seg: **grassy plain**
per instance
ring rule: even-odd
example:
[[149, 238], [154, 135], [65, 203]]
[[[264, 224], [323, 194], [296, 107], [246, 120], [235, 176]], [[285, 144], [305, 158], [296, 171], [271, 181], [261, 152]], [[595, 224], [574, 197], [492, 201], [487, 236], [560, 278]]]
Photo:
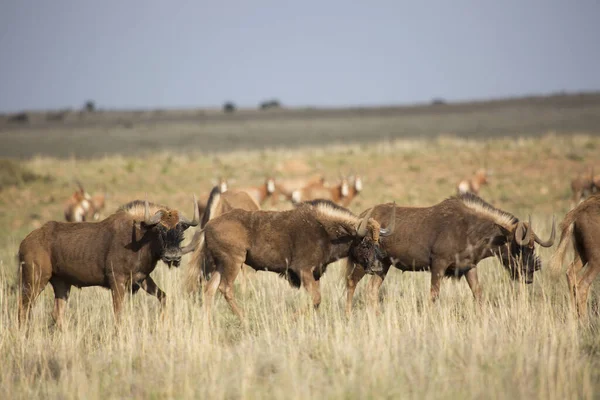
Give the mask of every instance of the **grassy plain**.
[[209, 192], [212, 180], [221, 174], [230, 178], [232, 187], [261, 183], [267, 171], [281, 179], [321, 172], [334, 181], [340, 172], [360, 172], [366, 188], [351, 206], [356, 213], [375, 203], [393, 200], [402, 205], [431, 205], [453, 194], [456, 182], [484, 164], [495, 172], [481, 193], [488, 201], [525, 219], [531, 213], [534, 227], [544, 237], [548, 236], [552, 214], [560, 221], [569, 207], [569, 180], [595, 161], [598, 170], [599, 137], [587, 134], [529, 136], [525, 134], [487, 139], [459, 139], [453, 136], [434, 136], [424, 139], [391, 139], [352, 144], [322, 144], [294, 149], [222, 151], [217, 153], [160, 151], [139, 155], [112, 154], [90, 159], [38, 156], [8, 163], [28, 177], [0, 187], [0, 310], [0, 388], [4, 398], [286, 398], [537, 398], [544, 399], [597, 398], [600, 394], [600, 343], [597, 292], [592, 293], [591, 324], [580, 325], [571, 315], [563, 273], [556, 274], [546, 268], [553, 249], [541, 249], [544, 267], [529, 287], [510, 280], [496, 260], [487, 260], [478, 267], [485, 300], [482, 311], [476, 309], [466, 282], [444, 281], [439, 303], [429, 304], [429, 274], [391, 271], [384, 285], [382, 315], [374, 315], [366, 308], [361, 281], [351, 319], [344, 317], [345, 289], [340, 265], [331, 265], [322, 281], [323, 302], [319, 311], [294, 319], [296, 311], [309, 305], [304, 291], [295, 291], [273, 273], [252, 273], [245, 288], [236, 286], [236, 296], [247, 317], [247, 324], [239, 323], [221, 297], [217, 298], [210, 330], [198, 302], [181, 291], [187, 259], [178, 271], [160, 264], [152, 275], [168, 295], [166, 319], [160, 319], [157, 300], [141, 292], [129, 299], [120, 331], [115, 329], [109, 292], [99, 288], [73, 289], [66, 312], [67, 329], [58, 333], [51, 323], [52, 291], [49, 287], [37, 301], [28, 333], [16, 329], [16, 254], [20, 240], [30, 231], [50, 219], [61, 220], [63, 200], [74, 190], [73, 179], [79, 178], [92, 193], [105, 186], [110, 195], [107, 212], [130, 200], [143, 197], [175, 207], [191, 216], [191, 195]]

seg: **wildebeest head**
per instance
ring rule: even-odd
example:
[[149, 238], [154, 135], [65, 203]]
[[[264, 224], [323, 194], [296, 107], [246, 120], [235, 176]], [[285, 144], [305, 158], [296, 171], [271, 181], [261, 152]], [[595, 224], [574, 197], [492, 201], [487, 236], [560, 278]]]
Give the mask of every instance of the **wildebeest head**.
[[149, 205], [147, 200], [145, 200], [144, 207], [144, 219], [140, 227], [155, 232], [158, 236], [160, 256], [161, 260], [169, 266], [173, 265], [177, 268], [181, 262], [182, 250], [180, 246], [184, 238], [184, 231], [190, 227], [198, 226], [200, 219], [196, 198], [194, 195], [194, 218], [190, 221], [176, 210], [159, 209], [154, 215], [150, 215]]
[[355, 238], [350, 249], [349, 256], [352, 261], [359, 264], [364, 267], [366, 271], [370, 273], [381, 269], [381, 261], [385, 256], [379, 246], [379, 238], [389, 236], [394, 232], [395, 224], [396, 207], [394, 201], [389, 222], [386, 228], [381, 228], [380, 223], [370, 217], [374, 209], [370, 209], [367, 214], [363, 217], [358, 226]]
[[539, 257], [535, 251], [535, 242], [543, 247], [552, 247], [555, 237], [555, 222], [553, 219], [551, 235], [549, 239], [545, 241], [541, 240], [532, 229], [531, 220], [528, 222], [517, 221], [513, 232], [507, 232], [506, 243], [499, 247], [499, 257], [502, 263], [509, 272], [512, 278], [516, 280], [522, 279], [525, 283], [529, 284], [533, 282], [534, 272], [541, 269], [542, 265]]

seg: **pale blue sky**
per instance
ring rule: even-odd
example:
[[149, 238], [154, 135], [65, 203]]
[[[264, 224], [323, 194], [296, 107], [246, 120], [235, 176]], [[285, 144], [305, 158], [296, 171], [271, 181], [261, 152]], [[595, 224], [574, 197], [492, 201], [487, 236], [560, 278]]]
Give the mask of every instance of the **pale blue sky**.
[[600, 1], [509, 0], [499, 1], [361, 1], [172, 1], [128, 0], [124, 1], [6, 0], [0, 4], [0, 111], [80, 107], [86, 99], [92, 99], [102, 108], [217, 107], [227, 100], [252, 108], [262, 100], [274, 97], [291, 106], [311, 105], [324, 106], [427, 102], [436, 97], [458, 100], [600, 89]]

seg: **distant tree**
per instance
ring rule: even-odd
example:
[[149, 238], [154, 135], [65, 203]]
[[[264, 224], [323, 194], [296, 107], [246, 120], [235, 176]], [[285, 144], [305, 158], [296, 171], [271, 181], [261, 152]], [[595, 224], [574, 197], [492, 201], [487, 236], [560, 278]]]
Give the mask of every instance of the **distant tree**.
[[91, 113], [96, 111], [95, 101], [89, 100], [85, 102], [84, 106], [84, 110]]
[[266, 110], [274, 108], [281, 108], [281, 104], [279, 100], [275, 99], [270, 99], [272, 100], [267, 100], [260, 103], [260, 109], [262, 110]]
[[7, 119], [8, 122], [13, 123], [25, 123], [29, 122], [29, 115], [25, 112], [20, 112], [22, 113], [18, 113], [10, 115]]
[[431, 103], [433, 105], [445, 105], [446, 103], [446, 101], [444, 99], [440, 98], [434, 98]]
[[225, 102], [223, 106], [223, 111], [226, 113], [232, 113], [236, 111], [236, 107], [234, 103], [230, 101], [226, 102]]

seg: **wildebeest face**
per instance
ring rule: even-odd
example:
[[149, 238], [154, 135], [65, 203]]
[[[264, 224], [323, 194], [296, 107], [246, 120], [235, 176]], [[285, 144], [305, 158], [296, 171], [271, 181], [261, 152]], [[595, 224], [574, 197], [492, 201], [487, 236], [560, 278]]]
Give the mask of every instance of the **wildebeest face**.
[[145, 202], [145, 214], [144, 223], [146, 227], [156, 232], [158, 236], [158, 246], [161, 260], [170, 267], [173, 265], [177, 268], [180, 264], [182, 254], [181, 243], [184, 238], [184, 231], [191, 226], [197, 226], [199, 222], [199, 213], [196, 200], [194, 195], [194, 217], [192, 221], [179, 214], [177, 210], [160, 210], [155, 213], [153, 217], [150, 217], [148, 202]]
[[520, 245], [513, 240], [500, 248], [500, 253], [499, 255], [502, 263], [509, 272], [512, 279], [517, 280], [522, 280], [527, 284], [533, 283], [534, 276], [534, 272], [541, 269], [541, 259], [536, 255], [533, 243], [524, 245]]
[[357, 263], [364, 267], [367, 272], [381, 269], [380, 260], [384, 255], [381, 251], [377, 242], [367, 236], [368, 237], [359, 238], [355, 239], [350, 249], [350, 259], [355, 263]]
[[156, 225], [155, 229], [157, 230], [161, 248], [161, 260], [170, 267], [172, 266], [179, 267], [182, 255], [181, 244], [184, 238], [184, 231], [190, 226], [183, 223], [178, 223], [176, 226], [170, 229], [161, 224]]

